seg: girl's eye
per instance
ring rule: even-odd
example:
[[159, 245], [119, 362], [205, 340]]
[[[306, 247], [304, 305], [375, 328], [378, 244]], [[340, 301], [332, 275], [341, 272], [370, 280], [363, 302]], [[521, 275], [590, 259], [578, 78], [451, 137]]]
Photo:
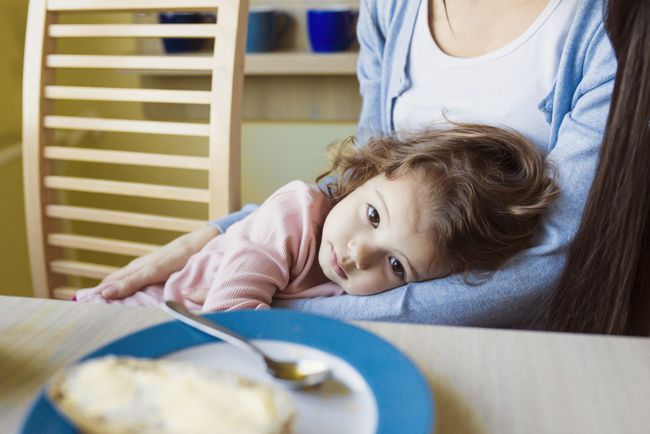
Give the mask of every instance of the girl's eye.
[[400, 262], [399, 260], [394, 257], [389, 257], [389, 260], [390, 266], [393, 272], [399, 277], [403, 280], [404, 278], [405, 280], [405, 272], [404, 268]]
[[367, 217], [372, 226], [376, 228], [379, 225], [380, 221], [380, 216], [378, 212], [372, 205], [368, 205], [367, 208]]

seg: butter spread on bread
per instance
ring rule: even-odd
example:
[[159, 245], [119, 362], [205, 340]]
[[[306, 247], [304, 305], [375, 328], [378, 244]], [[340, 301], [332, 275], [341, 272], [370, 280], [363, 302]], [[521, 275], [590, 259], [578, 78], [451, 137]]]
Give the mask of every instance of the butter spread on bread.
[[88, 360], [65, 370], [52, 384], [49, 391], [50, 398], [63, 413], [84, 432], [95, 433], [161, 433], [291, 434], [295, 412], [291, 398], [287, 392], [281, 389], [257, 383], [233, 374], [197, 367], [188, 363], [108, 356], [101, 358]]

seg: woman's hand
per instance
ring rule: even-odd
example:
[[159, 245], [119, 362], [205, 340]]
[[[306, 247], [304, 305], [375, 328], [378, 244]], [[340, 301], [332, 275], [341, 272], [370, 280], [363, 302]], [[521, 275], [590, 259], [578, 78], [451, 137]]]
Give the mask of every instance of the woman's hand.
[[213, 238], [221, 233], [216, 227], [207, 225], [192, 232], [179, 237], [157, 250], [141, 257], [135, 259], [123, 268], [107, 276], [97, 288], [105, 299], [121, 299], [131, 295], [148, 285], [164, 282], [173, 273], [181, 269], [192, 255], [197, 252]]

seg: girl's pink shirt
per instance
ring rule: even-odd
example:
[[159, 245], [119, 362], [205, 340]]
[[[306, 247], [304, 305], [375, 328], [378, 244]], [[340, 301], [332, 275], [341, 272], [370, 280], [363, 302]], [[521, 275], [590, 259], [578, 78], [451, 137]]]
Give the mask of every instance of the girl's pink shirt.
[[[315, 186], [299, 181], [293, 181], [278, 190], [248, 217], [230, 227], [226, 233], [214, 238], [200, 251], [191, 257], [183, 269], [173, 274], [165, 284], [149, 286], [131, 296], [121, 300], [105, 300], [96, 288], [80, 290], [77, 294], [77, 301], [111, 302], [120, 304], [156, 306], [163, 300], [175, 300], [194, 310], [214, 311], [269, 308], [273, 298], [297, 298], [339, 295], [344, 292], [339, 286], [326, 279], [318, 263], [318, 252], [323, 224], [331, 206], [326, 196]], [[203, 306], [192, 303], [183, 296], [183, 289], [210, 288]]]

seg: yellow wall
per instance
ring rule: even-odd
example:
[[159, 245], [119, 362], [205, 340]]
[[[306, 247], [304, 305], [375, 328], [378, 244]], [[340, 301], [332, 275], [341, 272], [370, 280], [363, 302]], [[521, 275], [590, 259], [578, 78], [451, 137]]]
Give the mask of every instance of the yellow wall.
[[[20, 165], [20, 159], [16, 158], [0, 165], [0, 295], [28, 295], [31, 288], [29, 273], [22, 201], [22, 173]], [[0, 58], [0, 117], [0, 153], [19, 142], [21, 125], [20, 120], [22, 61], [22, 55], [26, 17], [27, 0], [0, 1], [0, 46], [2, 54]]]
[[245, 123], [243, 129], [242, 176], [242, 198], [244, 203], [261, 201], [280, 186], [294, 179], [312, 181], [328, 167], [324, 152], [329, 143], [342, 139], [354, 133], [356, 125], [348, 123], [259, 123]]
[[[243, 125], [242, 146], [242, 202], [260, 202], [278, 187], [293, 179], [313, 180], [326, 166], [323, 149], [332, 141], [346, 137], [354, 132], [354, 123], [286, 123], [248, 122]], [[0, 219], [0, 295], [31, 295], [31, 287], [25, 235], [20, 158], [0, 166], [0, 196], [3, 203]], [[20, 100], [22, 57], [27, 0], [3, 2], [0, 8], [0, 40], [3, 46], [3, 54], [0, 66], [0, 91], [3, 97], [0, 101], [0, 151], [4, 147], [18, 142], [20, 138]], [[81, 104], [64, 103], [57, 107], [67, 112], [83, 112], [89, 108]], [[101, 107], [96, 114], [116, 117], [115, 107]], [[121, 85], [133, 87], [132, 78], [123, 76]], [[101, 136], [91, 141], [98, 145], [106, 140]], [[136, 115], [141, 112], [137, 107], [132, 114]], [[157, 139], [153, 137], [145, 140], [153, 142]], [[66, 72], [68, 77], [76, 72]], [[184, 180], [191, 183], [192, 179]]]
[[0, 92], [2, 99], [0, 106], [0, 149], [16, 142], [20, 135], [20, 96], [21, 89], [20, 85], [22, 72], [22, 55], [26, 14], [27, 0], [0, 1], [0, 47], [1, 51], [0, 64]]
[[31, 280], [29, 276], [29, 270], [24, 219], [21, 175], [22, 177], [20, 158], [0, 167], [0, 196], [1, 200], [0, 235], [0, 295], [31, 295]]

